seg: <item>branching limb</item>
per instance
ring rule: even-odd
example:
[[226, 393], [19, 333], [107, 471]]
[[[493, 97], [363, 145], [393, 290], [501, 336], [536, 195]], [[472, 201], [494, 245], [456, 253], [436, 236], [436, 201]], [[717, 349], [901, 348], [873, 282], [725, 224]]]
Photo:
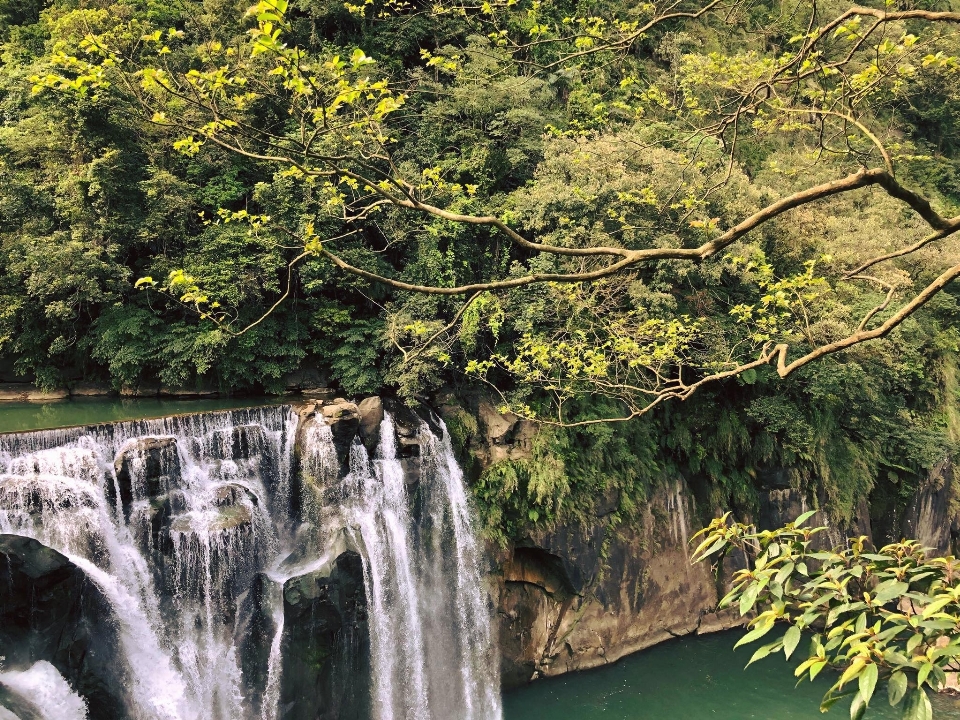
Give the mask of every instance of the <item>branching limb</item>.
[[781, 378], [786, 377], [799, 368], [827, 355], [832, 354], [867, 341], [884, 337], [956, 279], [960, 277], [960, 263], [948, 269], [919, 293], [907, 304], [885, 322], [873, 330], [860, 330], [840, 340], [822, 346], [791, 362], [787, 362], [788, 345], [784, 344], [778, 345], [776, 349], [777, 361], [777, 371]]

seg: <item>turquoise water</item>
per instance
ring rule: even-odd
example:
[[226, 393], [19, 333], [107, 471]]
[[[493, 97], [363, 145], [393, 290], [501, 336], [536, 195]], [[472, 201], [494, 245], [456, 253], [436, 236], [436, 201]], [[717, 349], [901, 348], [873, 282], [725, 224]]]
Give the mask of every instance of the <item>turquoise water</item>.
[[267, 398], [209, 399], [114, 398], [80, 398], [42, 403], [32, 402], [0, 402], [0, 433], [25, 431], [167, 416], [177, 414], [202, 412], [264, 405], [280, 401]]
[[[732, 649], [740, 635], [735, 631], [672, 641], [628, 657], [610, 666], [539, 681], [506, 694], [504, 720], [761, 720], [848, 720], [849, 704], [838, 704], [827, 714], [819, 713], [819, 700], [832, 681], [805, 682], [796, 688], [791, 666], [782, 657], [765, 659], [744, 670], [753, 649]], [[866, 720], [893, 720], [900, 716], [887, 704], [885, 690], [874, 699]], [[960, 720], [960, 705], [952, 698], [938, 697], [935, 703], [935, 720]]]

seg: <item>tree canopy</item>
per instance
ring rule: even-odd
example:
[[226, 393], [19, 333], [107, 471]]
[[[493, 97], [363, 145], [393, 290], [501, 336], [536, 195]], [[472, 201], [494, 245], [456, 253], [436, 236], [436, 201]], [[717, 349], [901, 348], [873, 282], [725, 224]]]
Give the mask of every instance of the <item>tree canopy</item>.
[[[826, 355], [887, 335], [960, 275], [954, 243], [945, 243], [960, 227], [948, 203], [911, 176], [910, 166], [935, 160], [912, 140], [904, 106], [927, 85], [952, 85], [960, 69], [956, 27], [960, 13], [943, 10], [852, 7], [831, 12], [812, 2], [767, 9], [735, 2], [570, 8], [540, 2], [470, 5], [345, 5], [350, 14], [387, 30], [420, 19], [448, 36], [444, 45], [420, 49], [414, 71], [394, 69], [351, 44], [311, 43], [298, 32], [296, 10], [285, 0], [262, 0], [246, 12], [250, 27], [239, 37], [185, 45], [186, 31], [104, 14], [82, 17], [100, 25], [50, 54], [51, 72], [32, 76], [34, 93], [50, 87], [95, 100], [109, 90], [175, 137], [172, 147], [190, 158], [210, 146], [259, 165], [301, 202], [291, 215], [265, 197], [256, 210], [221, 208], [205, 222], [242, 225], [261, 243], [293, 253], [281, 302], [290, 291], [293, 267], [305, 260], [406, 294], [466, 299], [446, 323], [441, 308], [425, 313], [391, 308], [388, 332], [401, 355], [401, 373], [424, 363], [452, 361], [441, 340], [474, 331], [458, 348], [473, 375], [506, 372], [526, 390], [537, 388], [564, 424], [563, 402], [589, 391], [614, 398], [635, 418], [669, 397], [686, 398], [704, 384], [772, 364], [781, 378]], [[480, 176], [460, 146], [424, 149], [422, 119], [440, 114], [441, 135], [480, 129], [462, 112], [443, 118], [450, 97], [475, 98], [499, 82], [511, 85], [527, 131], [539, 134], [542, 159], [522, 187], [508, 188]], [[805, 236], [781, 238], [796, 267], [778, 268], [766, 250], [740, 243], [779, 221], [789, 223], [798, 209], [866, 189], [896, 234], [879, 246], [859, 236], [856, 221], [845, 240], [815, 249]], [[727, 301], [723, 321], [693, 307], [656, 308], [624, 285], [644, 285], [642, 276], [667, 263], [681, 281], [712, 260], [713, 285], [735, 276], [756, 288]], [[414, 232], [491, 248], [492, 254], [445, 273], [410, 274], [410, 261], [389, 269], [349, 252], [379, 253]], [[176, 268], [162, 282], [143, 276], [138, 287], [160, 288], [228, 337], [249, 330], [205, 275]], [[471, 353], [481, 319], [497, 341], [511, 291], [519, 304], [540, 284], [562, 317], [520, 333], [506, 349]], [[735, 52], [683, 53], [679, 27], [703, 19], [764, 37]], [[786, 172], [800, 181], [763, 188], [751, 176], [743, 150], [772, 145], [787, 135], [793, 155]], [[637, 51], [655, 37], [678, 46], [668, 73], [656, 73]], [[584, 107], [551, 114], [550, 85], [592, 91]], [[925, 275], [890, 262], [938, 245], [938, 256]], [[831, 311], [841, 298], [848, 311], [840, 323]], [[521, 415], [539, 415], [529, 404], [516, 404]]]
[[[704, 494], [748, 503], [764, 467], [790, 467], [794, 484], [814, 489], [841, 515], [878, 483], [893, 505], [957, 444], [958, 262], [958, 12], [950, 2], [854, 6], [840, 2], [543, 2], [536, 0], [470, 3], [371, 2], [186, 0], [54, 0], [1, 4], [0, 153], [0, 368], [51, 386], [98, 376], [121, 388], [152, 383], [279, 392], [286, 372], [315, 365], [348, 395], [388, 390], [409, 399], [483, 381], [502, 396], [502, 406], [555, 427], [536, 451], [568, 459], [563, 474], [542, 466], [498, 468], [484, 482], [492, 503], [520, 518], [551, 518], [607, 487], [599, 467], [642, 468], [649, 476], [671, 465], [706, 481]], [[641, 417], [627, 448], [598, 423]], [[631, 487], [641, 480], [626, 470], [615, 481]]]

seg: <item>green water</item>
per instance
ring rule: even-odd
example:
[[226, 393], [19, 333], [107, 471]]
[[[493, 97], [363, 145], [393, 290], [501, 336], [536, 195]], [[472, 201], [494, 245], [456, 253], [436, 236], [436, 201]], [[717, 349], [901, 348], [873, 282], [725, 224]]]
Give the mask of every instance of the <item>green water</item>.
[[44, 403], [28, 402], [0, 402], [0, 433], [45, 429], [168, 416], [169, 415], [241, 408], [269, 404], [278, 400], [261, 398], [217, 399], [106, 398], [78, 398]]
[[[832, 681], [805, 682], [796, 688], [791, 667], [781, 658], [768, 658], [744, 670], [753, 649], [731, 650], [739, 635], [735, 631], [668, 642], [603, 668], [539, 681], [505, 695], [505, 720], [846, 720], [849, 716], [848, 704], [838, 704], [826, 715], [819, 713], [819, 700]], [[934, 704], [934, 720], [960, 720], [960, 705], [951, 698], [937, 697]], [[885, 690], [874, 699], [866, 720], [893, 720], [899, 716], [887, 703]]]

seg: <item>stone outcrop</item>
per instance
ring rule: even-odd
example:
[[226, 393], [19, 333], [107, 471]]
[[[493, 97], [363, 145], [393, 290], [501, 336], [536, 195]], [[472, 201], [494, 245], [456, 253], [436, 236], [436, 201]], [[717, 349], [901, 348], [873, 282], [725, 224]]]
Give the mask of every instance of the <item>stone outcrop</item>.
[[411, 408], [396, 401], [388, 399], [385, 403], [385, 407], [392, 415], [395, 427], [397, 443], [397, 451], [404, 474], [405, 481], [408, 487], [415, 486], [420, 480], [421, 461], [420, 430], [425, 420], [415, 413]]
[[639, 528], [610, 532], [601, 521], [587, 528], [565, 527], [534, 534], [510, 547], [502, 559], [502, 573], [497, 579], [503, 683], [508, 688], [536, 678], [599, 666], [672, 637], [733, 626], [732, 620], [711, 615], [718, 599], [715, 579], [704, 565], [690, 565], [688, 539], [691, 534], [692, 499], [682, 481], [658, 489], [647, 506]]
[[824, 502], [813, 503], [806, 493], [794, 488], [780, 487], [759, 491], [759, 513], [756, 521], [759, 528], [763, 530], [780, 528], [811, 509], [819, 508], [804, 525], [808, 527], [827, 527], [826, 531], [815, 536], [813, 543], [814, 549], [823, 550], [843, 544], [848, 537], [866, 536], [873, 543], [869, 504], [866, 497], [861, 498], [850, 521], [840, 524], [833, 522], [823, 508]]
[[124, 666], [118, 651], [119, 644], [109, 604], [85, 574], [64, 556], [32, 539], [14, 535], [0, 535], [0, 652], [5, 655], [4, 669], [21, 669], [43, 659], [51, 663], [77, 692], [87, 699], [90, 720], [110, 720], [127, 716], [126, 708]]
[[327, 374], [314, 367], [304, 367], [286, 374], [282, 380], [287, 393], [301, 393], [324, 399], [333, 399], [333, 391], [327, 387], [329, 383], [329, 378]]
[[2, 383], [0, 386], [0, 402], [5, 401], [34, 402], [44, 402], [69, 398], [69, 392], [64, 389], [43, 390], [29, 383]]
[[276, 632], [276, 623], [271, 610], [269, 594], [273, 584], [264, 573], [258, 573], [254, 578], [240, 613], [244, 619], [244, 626], [241, 634], [239, 658], [246, 697], [255, 717], [261, 717], [263, 713], [263, 702], [268, 682], [269, 665], [272, 642]]
[[360, 420], [359, 431], [361, 439], [369, 452], [373, 451], [379, 441], [380, 427], [384, 417], [384, 409], [382, 399], [376, 396], [363, 399], [358, 405], [358, 410], [360, 414]]
[[903, 536], [918, 539], [925, 546], [931, 548], [939, 555], [955, 554], [960, 548], [960, 514], [957, 507], [960, 496], [957, 485], [957, 470], [951, 461], [944, 460], [932, 469], [925, 483], [920, 487], [906, 511], [903, 521]]
[[464, 444], [469, 457], [468, 461], [477, 465], [477, 469], [484, 469], [504, 460], [515, 460], [529, 458], [532, 450], [532, 443], [537, 433], [537, 425], [531, 421], [523, 419], [511, 413], [500, 413], [490, 400], [484, 397], [468, 399], [468, 406], [462, 406], [459, 399], [452, 396], [442, 396], [440, 400], [439, 409], [454, 437]]
[[340, 456], [348, 456], [350, 447], [359, 430], [361, 417], [359, 409], [355, 403], [341, 399], [337, 399], [330, 403], [323, 403], [319, 408], [319, 412], [330, 426], [333, 436], [334, 443]]
[[282, 643], [283, 668], [280, 701], [282, 720], [365, 720], [369, 716], [370, 656], [366, 601], [363, 588], [362, 561], [357, 553], [348, 550], [337, 557], [332, 566], [287, 580], [283, 590], [284, 617], [285, 621]]
[[904, 538], [915, 538], [938, 555], [957, 554], [960, 550], [960, 474], [952, 461], [945, 459], [933, 467], [927, 477], [907, 503], [900, 504], [885, 498], [886, 502], [876, 504], [874, 508], [874, 528], [878, 545], [899, 541]]
[[[180, 483], [180, 464], [176, 446], [176, 439], [172, 437], [150, 438], [137, 439], [123, 450], [115, 460], [115, 469], [121, 502], [128, 512], [133, 500], [138, 497], [157, 498], [167, 494]], [[138, 479], [140, 486], [134, 488], [134, 478]]]

